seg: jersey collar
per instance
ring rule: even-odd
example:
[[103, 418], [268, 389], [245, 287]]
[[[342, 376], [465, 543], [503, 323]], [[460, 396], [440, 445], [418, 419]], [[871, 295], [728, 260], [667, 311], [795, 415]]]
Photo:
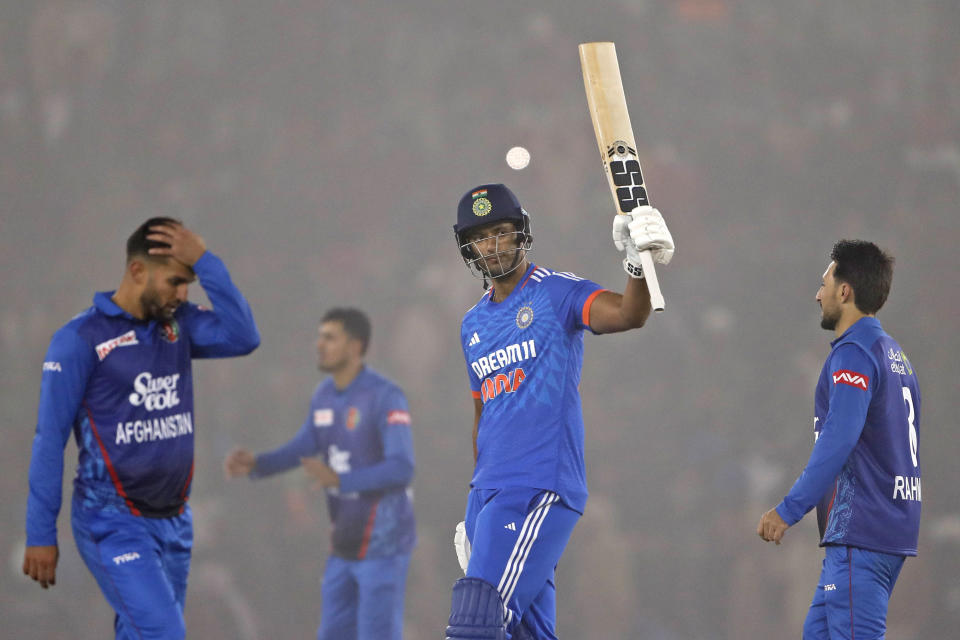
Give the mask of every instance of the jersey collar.
[[535, 263], [531, 263], [518, 284], [505, 299], [498, 302], [492, 299], [494, 289], [492, 284], [486, 295], [486, 300], [487, 304], [491, 304], [498, 305], [503, 303], [510, 299], [516, 292], [524, 288], [533, 272], [537, 267]]
[[98, 292], [94, 295], [93, 302], [95, 307], [102, 313], [108, 316], [114, 317], [121, 316], [128, 318], [132, 320], [137, 320], [132, 315], [125, 311], [112, 300], [115, 291], [107, 291], [103, 292]]
[[882, 329], [880, 323], [876, 317], [868, 317], [870, 316], [862, 318], [849, 327], [845, 332], [831, 342], [831, 347], [835, 346], [845, 339], [851, 336], [855, 332], [863, 331], [871, 329]]

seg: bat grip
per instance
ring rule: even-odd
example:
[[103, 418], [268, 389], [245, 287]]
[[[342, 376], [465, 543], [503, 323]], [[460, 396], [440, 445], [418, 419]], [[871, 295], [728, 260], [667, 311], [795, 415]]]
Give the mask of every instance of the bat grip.
[[664, 311], [665, 305], [663, 296], [661, 292], [655, 268], [653, 259], [649, 251], [642, 251], [639, 255], [644, 277], [646, 281], [652, 307], [654, 311], [659, 313]]

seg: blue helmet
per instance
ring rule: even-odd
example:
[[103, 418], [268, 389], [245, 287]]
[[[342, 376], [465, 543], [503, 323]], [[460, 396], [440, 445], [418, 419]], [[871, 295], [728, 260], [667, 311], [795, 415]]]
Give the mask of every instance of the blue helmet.
[[457, 222], [453, 227], [458, 247], [469, 268], [476, 258], [469, 244], [464, 242], [464, 234], [473, 228], [501, 221], [512, 221], [521, 235], [517, 247], [528, 252], [532, 245], [532, 237], [529, 214], [523, 209], [514, 193], [504, 185], [499, 183], [480, 185], [470, 190], [460, 199], [457, 210]]

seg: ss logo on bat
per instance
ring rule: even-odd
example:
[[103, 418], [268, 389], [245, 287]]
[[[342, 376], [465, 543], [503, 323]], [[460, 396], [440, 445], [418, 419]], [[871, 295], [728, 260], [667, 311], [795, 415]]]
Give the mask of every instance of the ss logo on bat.
[[627, 214], [638, 207], [649, 204], [646, 191], [643, 185], [643, 178], [639, 162], [636, 159], [636, 151], [622, 141], [617, 141], [608, 148], [609, 167], [614, 184], [617, 188], [616, 194], [620, 211]]

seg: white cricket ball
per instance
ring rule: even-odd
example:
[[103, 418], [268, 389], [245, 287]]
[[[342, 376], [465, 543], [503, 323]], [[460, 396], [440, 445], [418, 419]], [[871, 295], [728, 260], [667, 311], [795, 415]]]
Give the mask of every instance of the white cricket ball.
[[515, 170], [521, 170], [528, 166], [530, 159], [530, 154], [528, 150], [521, 146], [514, 146], [506, 153], [506, 161], [509, 167]]

